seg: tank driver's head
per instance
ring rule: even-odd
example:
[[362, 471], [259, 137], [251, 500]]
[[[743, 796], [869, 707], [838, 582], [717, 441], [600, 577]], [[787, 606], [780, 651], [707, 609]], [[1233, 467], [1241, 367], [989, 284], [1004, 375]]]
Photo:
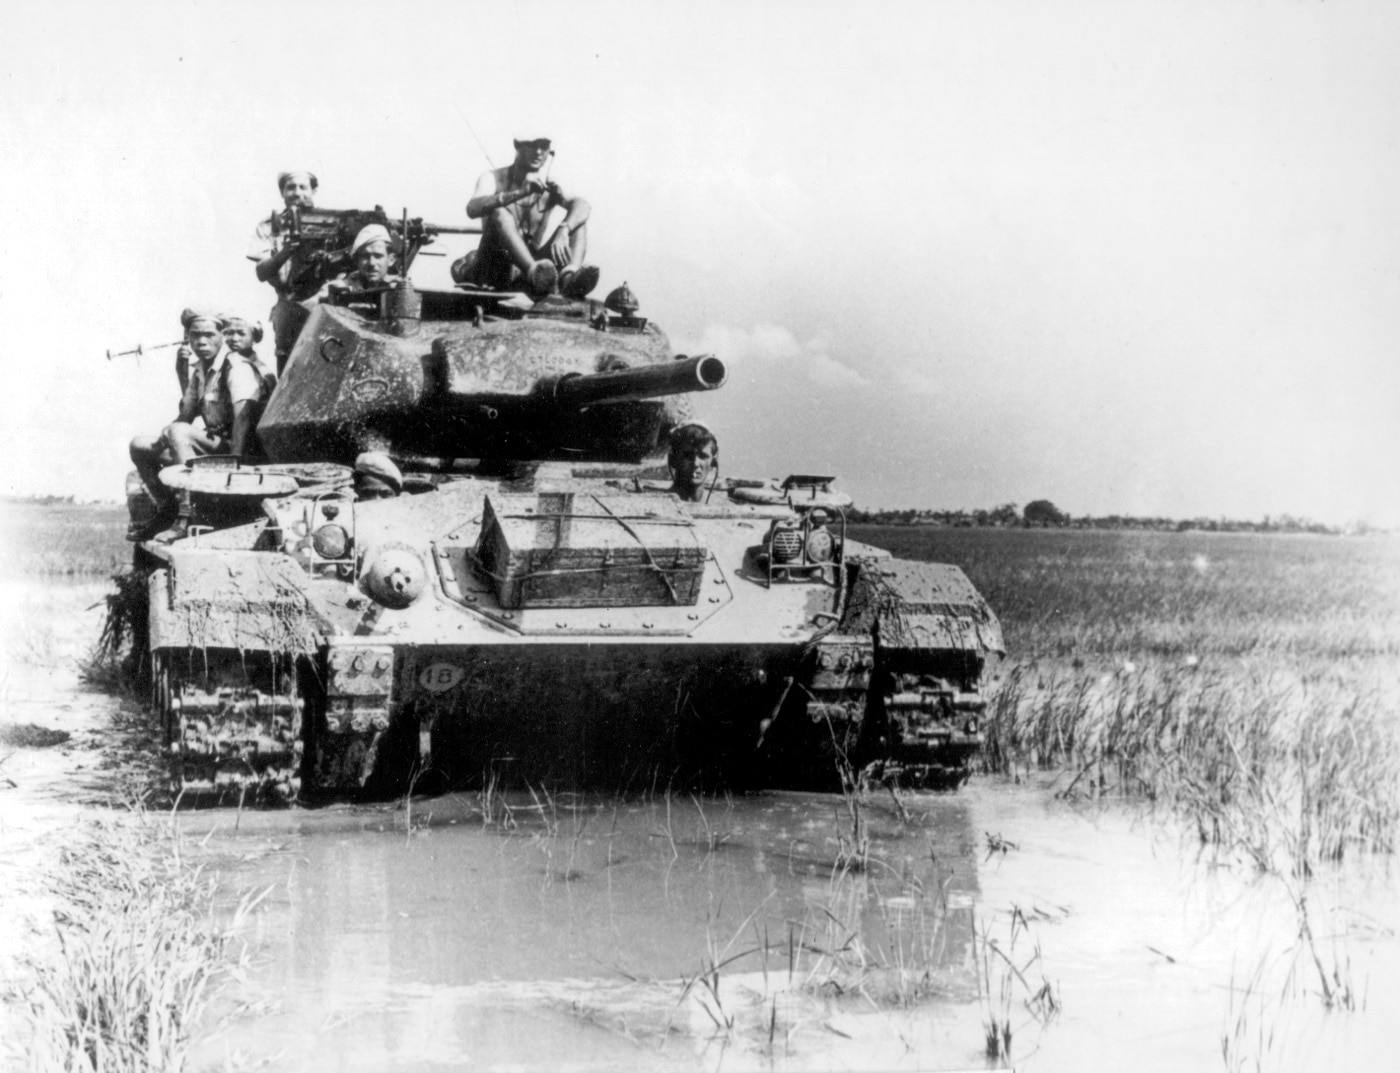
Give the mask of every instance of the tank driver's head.
[[713, 432], [701, 422], [688, 422], [675, 428], [671, 433], [668, 454], [668, 463], [673, 479], [672, 491], [684, 500], [698, 501], [718, 459], [718, 442]]

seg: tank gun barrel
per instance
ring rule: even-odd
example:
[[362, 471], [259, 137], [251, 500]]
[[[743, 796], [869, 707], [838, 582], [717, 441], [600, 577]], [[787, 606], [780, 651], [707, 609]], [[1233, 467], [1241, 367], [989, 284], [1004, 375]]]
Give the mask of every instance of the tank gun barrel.
[[697, 355], [665, 363], [591, 374], [572, 374], [540, 381], [540, 389], [561, 406], [580, 409], [589, 406], [634, 401], [685, 393], [716, 390], [726, 381], [727, 371], [723, 361], [712, 355]]

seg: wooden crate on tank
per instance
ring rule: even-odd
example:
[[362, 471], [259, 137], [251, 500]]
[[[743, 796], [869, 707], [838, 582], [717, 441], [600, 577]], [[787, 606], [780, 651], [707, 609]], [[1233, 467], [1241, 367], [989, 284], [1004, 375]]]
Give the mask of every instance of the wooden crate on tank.
[[487, 497], [474, 557], [477, 569], [492, 586], [503, 608], [670, 606], [696, 604], [707, 551], [699, 532], [670, 495], [561, 493], [499, 494]]

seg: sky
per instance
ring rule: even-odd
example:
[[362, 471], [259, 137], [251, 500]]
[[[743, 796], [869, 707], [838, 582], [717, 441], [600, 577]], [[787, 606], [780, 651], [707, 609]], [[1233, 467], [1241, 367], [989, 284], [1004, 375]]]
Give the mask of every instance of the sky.
[[1287, 513], [1338, 524], [1400, 525], [1400, 4], [1347, 2], [725, 3], [271, 3], [18, 1], [7, 5], [1, 38], [0, 319], [2, 493], [121, 498], [130, 436], [168, 423], [177, 403], [171, 350], [107, 360], [105, 352], [178, 339], [180, 309], [201, 304], [264, 319], [273, 297], [244, 257], [254, 225], [279, 205], [274, 176], [289, 167], [316, 171], [322, 207], [373, 207], [455, 225], [480, 171], [510, 161], [512, 136], [554, 138], [553, 177], [592, 203], [590, 258], [602, 268], [599, 296], [625, 280], [680, 353], [715, 352], [730, 366], [729, 384], [696, 405], [721, 438], [721, 472], [738, 477], [831, 472], [862, 507], [975, 508], [1047, 498], [1069, 513], [1257, 518]]

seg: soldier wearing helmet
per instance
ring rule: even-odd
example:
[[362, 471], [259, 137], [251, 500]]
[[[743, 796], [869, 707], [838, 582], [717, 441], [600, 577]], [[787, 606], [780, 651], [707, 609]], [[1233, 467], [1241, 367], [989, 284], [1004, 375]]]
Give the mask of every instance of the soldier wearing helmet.
[[[280, 374], [295, 341], [309, 314], [305, 302], [316, 295], [324, 281], [316, 267], [304, 258], [299, 244], [289, 240], [285, 234], [275, 234], [271, 219], [259, 222], [247, 255], [254, 262], [257, 279], [273, 286], [278, 298], [268, 317], [274, 334], [277, 370]], [[310, 171], [288, 171], [278, 175], [278, 189], [287, 210], [313, 208], [318, 179]]]
[[668, 451], [668, 464], [673, 482], [669, 490], [684, 501], [701, 502], [705, 497], [707, 483], [713, 484], [713, 476], [717, 475], [718, 445], [717, 437], [706, 425], [697, 421], [690, 421], [678, 426], [671, 432]]
[[[469, 218], [482, 220], [482, 237], [478, 248], [452, 267], [456, 281], [501, 289], [520, 287], [537, 296], [559, 291], [566, 297], [583, 298], [598, 284], [599, 269], [585, 263], [590, 204], [581, 197], [567, 195], [558, 183], [548, 179], [548, 165], [553, 155], [550, 138], [535, 137], [514, 141], [515, 157], [510, 166], [486, 171], [479, 178], [466, 210]], [[564, 209], [562, 219], [555, 210]]]

